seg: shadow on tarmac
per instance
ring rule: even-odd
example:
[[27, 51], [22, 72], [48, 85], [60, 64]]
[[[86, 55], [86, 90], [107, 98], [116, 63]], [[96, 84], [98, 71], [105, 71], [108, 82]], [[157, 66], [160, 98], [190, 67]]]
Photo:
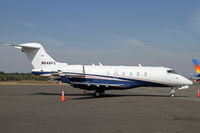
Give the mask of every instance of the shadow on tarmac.
[[[77, 98], [71, 98], [74, 100], [79, 100], [90, 99], [103, 98], [118, 97], [159, 97], [157, 98], [164, 97], [171, 97], [168, 95], [163, 95], [147, 94], [103, 94], [99, 97], [97, 97], [93, 94], [95, 93], [86, 93], [84, 94], [65, 94], [65, 96], [80, 96]], [[39, 93], [31, 94], [32, 95], [56, 95], [61, 96], [61, 94], [60, 93], [56, 93], [42, 92], [37, 92]], [[189, 97], [187, 96], [175, 96], [178, 97]]]

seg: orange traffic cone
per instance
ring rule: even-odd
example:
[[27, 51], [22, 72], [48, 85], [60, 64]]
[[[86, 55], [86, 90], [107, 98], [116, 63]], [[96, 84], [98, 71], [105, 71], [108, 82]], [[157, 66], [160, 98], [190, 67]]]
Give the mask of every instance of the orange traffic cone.
[[198, 98], [200, 98], [200, 93], [198, 89], [197, 99]]
[[61, 102], [65, 102], [64, 91], [63, 89], [62, 91]]

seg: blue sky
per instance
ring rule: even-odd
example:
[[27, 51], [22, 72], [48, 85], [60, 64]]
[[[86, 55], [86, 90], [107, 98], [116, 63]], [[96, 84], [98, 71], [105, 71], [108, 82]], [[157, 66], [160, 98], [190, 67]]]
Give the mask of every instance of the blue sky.
[[[110, 0], [59, 0], [55, 1], [41, 0], [20, 0], [16, 1], [10, 0], [0, 0], [0, 44], [9, 43], [16, 44], [30, 42], [38, 42], [43, 44], [49, 54], [56, 60], [62, 62], [66, 62], [69, 64], [88, 64], [101, 62], [106, 65], [136, 65], [140, 63], [147, 66], [164, 66], [173, 68], [180, 73], [186, 75], [195, 72], [191, 59], [196, 58], [200, 60], [199, 48], [200, 44], [200, 0]], [[0, 46], [0, 71], [11, 72], [30, 72], [32, 67], [23, 53], [10, 47]]]

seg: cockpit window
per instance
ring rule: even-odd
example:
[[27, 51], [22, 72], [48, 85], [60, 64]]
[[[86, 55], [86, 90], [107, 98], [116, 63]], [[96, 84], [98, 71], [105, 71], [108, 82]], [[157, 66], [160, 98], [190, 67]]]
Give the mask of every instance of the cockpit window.
[[178, 73], [174, 71], [176, 70], [167, 70], [167, 73], [176, 74]]

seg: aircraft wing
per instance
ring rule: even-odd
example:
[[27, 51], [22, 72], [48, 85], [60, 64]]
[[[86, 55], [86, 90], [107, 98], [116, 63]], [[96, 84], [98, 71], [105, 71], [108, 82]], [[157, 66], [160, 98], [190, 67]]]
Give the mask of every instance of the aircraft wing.
[[94, 83], [80, 82], [71, 82], [71, 84], [82, 85], [93, 86], [97, 86], [97, 87], [101, 86], [110, 87], [114, 87], [125, 88], [127, 87], [123, 85], [125, 84], [106, 84], [98, 83]]
[[[75, 85], [91, 86], [96, 86], [97, 87], [101, 86], [106, 87], [116, 87], [121, 88], [125, 88], [127, 87], [123, 84], [109, 84], [99, 83], [95, 83], [83, 82], [85, 81], [81, 82], [76, 82], [70, 81], [70, 78], [68, 78], [72, 76], [70, 75], [71, 76], [67, 75], [62, 75], [61, 73], [60, 77], [62, 82], [63, 82]], [[75, 76], [81, 77], [84, 75], [77, 75]]]

